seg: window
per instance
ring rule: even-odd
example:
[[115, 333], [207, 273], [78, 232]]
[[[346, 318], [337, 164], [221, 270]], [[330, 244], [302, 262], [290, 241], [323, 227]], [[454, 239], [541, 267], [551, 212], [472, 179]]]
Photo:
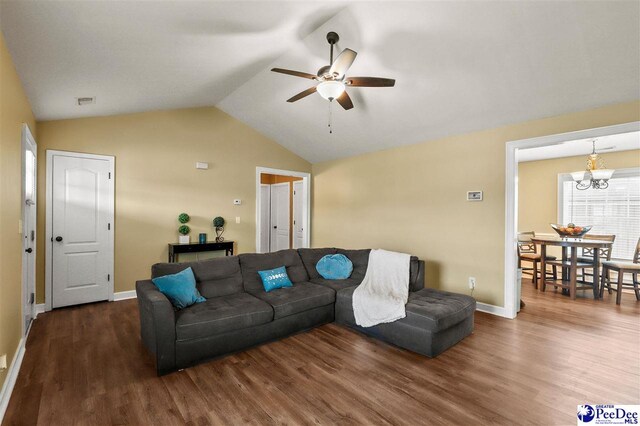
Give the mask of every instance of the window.
[[605, 190], [590, 189], [584, 190], [577, 190], [570, 174], [560, 174], [558, 192], [558, 219], [561, 224], [574, 223], [578, 225], [592, 225], [591, 234], [612, 234], [616, 235], [611, 258], [631, 260], [640, 234], [640, 168], [617, 170], [609, 181], [609, 187]]

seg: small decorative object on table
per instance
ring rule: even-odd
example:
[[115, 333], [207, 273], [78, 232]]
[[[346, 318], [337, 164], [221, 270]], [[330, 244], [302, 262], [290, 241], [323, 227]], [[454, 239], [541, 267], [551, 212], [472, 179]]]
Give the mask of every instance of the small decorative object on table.
[[190, 221], [190, 216], [186, 213], [181, 213], [178, 217], [178, 221], [182, 224], [178, 229], [179, 235], [180, 233], [179, 240], [179, 244], [186, 244], [190, 243], [190, 236], [188, 235], [190, 232], [190, 227], [185, 224]]
[[581, 238], [587, 233], [588, 233], [592, 226], [577, 226], [572, 223], [570, 223], [566, 226], [558, 224], [550, 224], [553, 229], [558, 233], [560, 237], [565, 238]]
[[223, 242], [225, 238], [221, 237], [224, 232], [224, 226], [225, 222], [224, 218], [223, 218], [219, 216], [213, 219], [213, 225], [215, 229], [216, 234], [216, 238], [215, 241], [218, 242]]
[[206, 243], [207, 241], [207, 234], [205, 233], [200, 233], [199, 236], [199, 243], [202, 244]]
[[188, 225], [181, 225], [178, 229], [179, 235], [180, 233], [179, 239], [179, 243], [182, 244], [189, 244], [190, 242], [190, 238], [189, 234], [191, 229]]

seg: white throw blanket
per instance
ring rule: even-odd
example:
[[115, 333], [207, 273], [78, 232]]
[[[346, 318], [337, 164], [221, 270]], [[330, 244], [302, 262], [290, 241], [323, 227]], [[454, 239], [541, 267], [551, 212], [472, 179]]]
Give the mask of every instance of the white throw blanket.
[[370, 327], [382, 323], [392, 322], [406, 316], [405, 308], [408, 298], [409, 291], [410, 261], [410, 255], [378, 249], [373, 249], [370, 253], [367, 270], [363, 281], [355, 290], [353, 294], [352, 303], [356, 324], [363, 327]]

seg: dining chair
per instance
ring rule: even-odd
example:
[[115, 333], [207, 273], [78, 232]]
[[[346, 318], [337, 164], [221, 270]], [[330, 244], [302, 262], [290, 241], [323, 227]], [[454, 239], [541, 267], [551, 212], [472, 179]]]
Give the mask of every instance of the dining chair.
[[[600, 296], [602, 299], [605, 285], [611, 292], [611, 286], [609, 272], [613, 271], [618, 273], [616, 294], [616, 304], [620, 306], [623, 287], [632, 287], [635, 293], [636, 299], [640, 301], [640, 284], [638, 281], [638, 275], [640, 272], [640, 238], [636, 245], [636, 246], [632, 262], [615, 261], [607, 260], [602, 262], [603, 270], [601, 281]], [[628, 284], [624, 283], [624, 273], [631, 273], [632, 277], [632, 284]]]
[[[593, 264], [594, 248], [583, 247], [578, 257], [578, 263], [581, 264], [585, 263], [588, 264]], [[593, 277], [593, 266], [583, 266], [579, 268], [580, 275], [579, 280], [585, 283], [587, 282], [586, 277], [592, 277], [591, 283], [595, 282], [601, 278], [599, 277]], [[605, 241], [614, 243], [616, 236], [614, 235], [608, 235], [586, 234], [582, 239]], [[600, 249], [599, 258], [602, 261], [607, 261], [611, 260], [612, 249], [612, 245], [608, 247]], [[604, 275], [604, 270], [600, 272]], [[610, 288], [608, 293], [611, 293]]]
[[[536, 289], [538, 288], [538, 280], [541, 275], [541, 271], [538, 270], [538, 266], [541, 260], [541, 255], [537, 251], [537, 245], [530, 240], [535, 236], [535, 231], [528, 231], [524, 232], [519, 232], [517, 245], [518, 253], [518, 268], [522, 269], [523, 274], [531, 275]], [[552, 267], [552, 275], [554, 280], [557, 279], [557, 269], [554, 264]], [[523, 267], [521, 262], [528, 262], [532, 263], [532, 267]], [[555, 260], [556, 256], [546, 256], [546, 260]]]

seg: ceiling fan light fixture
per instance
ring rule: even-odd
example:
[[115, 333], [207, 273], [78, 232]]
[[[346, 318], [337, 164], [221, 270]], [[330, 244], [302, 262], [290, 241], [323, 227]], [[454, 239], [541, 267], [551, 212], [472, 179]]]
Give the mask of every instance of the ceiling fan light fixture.
[[319, 94], [325, 99], [331, 101], [337, 98], [345, 91], [345, 87], [344, 83], [338, 81], [334, 81], [324, 81], [318, 84], [316, 89]]

